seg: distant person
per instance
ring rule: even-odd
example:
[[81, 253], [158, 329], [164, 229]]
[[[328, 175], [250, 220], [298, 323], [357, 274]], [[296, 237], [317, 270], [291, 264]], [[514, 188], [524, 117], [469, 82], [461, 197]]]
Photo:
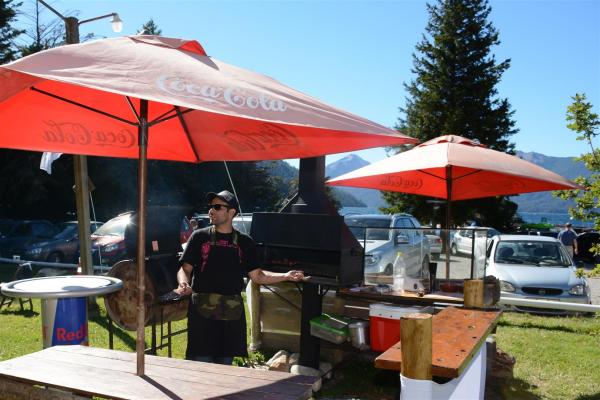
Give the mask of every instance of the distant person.
[[247, 357], [246, 324], [243, 301], [240, 293], [244, 287], [243, 277], [248, 277], [257, 284], [270, 284], [286, 281], [298, 282], [304, 279], [303, 271], [290, 271], [286, 273], [277, 273], [265, 271], [259, 268], [257, 253], [254, 242], [251, 237], [238, 231], [233, 228], [232, 221], [239, 209], [238, 201], [230, 191], [224, 191], [217, 193], [208, 193], [206, 197], [209, 209], [208, 214], [212, 226], [194, 231], [180, 260], [182, 264], [177, 276], [179, 286], [175, 291], [181, 295], [191, 295], [188, 313], [188, 341], [185, 359], [231, 365], [234, 356]]
[[193, 231], [194, 231], [199, 228], [198, 220], [195, 218], [191, 218], [190, 220], [190, 224]]
[[573, 231], [571, 222], [567, 222], [564, 229], [560, 231], [558, 235], [558, 239], [566, 248], [572, 259], [578, 252], [577, 243], [577, 234]]

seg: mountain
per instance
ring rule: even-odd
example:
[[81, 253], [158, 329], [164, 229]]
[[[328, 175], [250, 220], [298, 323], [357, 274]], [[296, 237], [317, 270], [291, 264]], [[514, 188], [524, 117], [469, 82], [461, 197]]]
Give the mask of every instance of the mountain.
[[[354, 154], [350, 154], [326, 166], [326, 170], [325, 173], [328, 178], [334, 178], [370, 164], [369, 162]], [[380, 191], [372, 189], [357, 188], [337, 186], [337, 189], [350, 195], [362, 202], [368, 207], [380, 208], [386, 204], [381, 195]], [[351, 205], [344, 202], [338, 198], [338, 199], [343, 206], [350, 207]]]
[[[589, 176], [590, 172], [581, 161], [577, 161], [572, 157], [553, 157], [534, 152], [524, 152], [516, 151], [518, 157], [552, 171], [566, 178], [571, 180], [579, 176]], [[523, 212], [550, 213], [556, 212], [559, 213], [565, 213], [569, 207], [574, 207], [574, 201], [565, 201], [561, 199], [553, 197], [551, 192], [537, 192], [533, 193], [522, 194], [518, 196], [511, 197], [511, 200], [519, 205], [518, 211]]]
[[[275, 185], [282, 198], [288, 198], [293, 195], [297, 188], [298, 175], [299, 171], [296, 167], [292, 166], [286, 162], [277, 160], [279, 161], [264, 161], [259, 163], [259, 166], [265, 169], [272, 177]], [[331, 187], [331, 192], [334, 198], [344, 207], [366, 207], [367, 205], [357, 197], [348, 192], [336, 187]], [[363, 162], [367, 164], [367, 162], [357, 157]]]

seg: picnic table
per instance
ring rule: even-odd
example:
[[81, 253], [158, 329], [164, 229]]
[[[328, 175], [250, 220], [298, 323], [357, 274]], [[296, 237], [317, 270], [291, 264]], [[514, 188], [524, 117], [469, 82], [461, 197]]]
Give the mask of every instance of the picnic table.
[[[312, 397], [312, 386], [318, 378], [273, 371], [260, 370], [153, 356], [146, 356], [146, 367], [144, 376], [136, 376], [136, 354], [126, 352], [74, 345], [70, 346], [57, 346], [0, 363], [0, 398], [13, 400], [37, 398], [66, 399], [78, 399], [82, 396], [96, 396], [112, 399], [154, 399], [226, 399], [303, 400]], [[40, 385], [58, 390], [49, 391]]]
[[[470, 361], [478, 352], [482, 345], [495, 328], [501, 315], [501, 311], [495, 310], [488, 311], [482, 310], [448, 307], [433, 316], [432, 323], [432, 375], [440, 377], [457, 378], [468, 365]], [[400, 371], [402, 358], [401, 343], [398, 342], [375, 359], [375, 368]]]

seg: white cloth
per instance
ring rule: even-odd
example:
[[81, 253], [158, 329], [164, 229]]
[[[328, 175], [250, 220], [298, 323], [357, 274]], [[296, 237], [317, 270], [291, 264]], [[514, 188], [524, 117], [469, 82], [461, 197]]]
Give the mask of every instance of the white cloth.
[[59, 158], [62, 154], [63, 153], [44, 152], [42, 155], [40, 163], [40, 169], [44, 170], [45, 171], [49, 174], [51, 174], [52, 163]]
[[423, 400], [483, 400], [485, 391], [486, 365], [486, 346], [485, 341], [477, 354], [459, 377], [444, 384], [439, 384], [432, 381], [411, 379], [400, 375], [401, 381], [401, 389], [400, 400], [412, 400], [416, 399]]

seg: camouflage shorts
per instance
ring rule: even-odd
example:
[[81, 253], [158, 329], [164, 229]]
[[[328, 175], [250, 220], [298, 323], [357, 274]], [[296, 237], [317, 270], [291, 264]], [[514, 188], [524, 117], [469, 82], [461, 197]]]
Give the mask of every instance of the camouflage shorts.
[[241, 318], [244, 311], [243, 302], [241, 295], [224, 295], [213, 293], [193, 293], [191, 297], [192, 303], [197, 313], [204, 318], [215, 320], [238, 320]]

